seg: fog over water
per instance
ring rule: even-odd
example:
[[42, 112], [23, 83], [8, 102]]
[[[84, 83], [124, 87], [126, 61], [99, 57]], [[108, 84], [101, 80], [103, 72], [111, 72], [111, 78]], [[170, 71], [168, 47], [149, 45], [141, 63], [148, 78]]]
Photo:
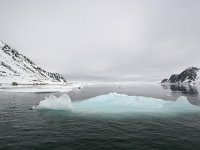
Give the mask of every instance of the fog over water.
[[0, 0], [0, 39], [15, 48], [21, 53], [27, 56], [40, 66], [49, 71], [61, 72], [67, 79], [78, 80], [132, 80], [130, 81], [140, 80], [144, 81], [149, 80], [160, 80], [174, 73], [178, 73], [188, 67], [193, 66], [200, 67], [199, 57], [200, 51], [200, 45], [199, 41], [200, 37], [200, 8], [200, 1], [196, 0], [99, 0], [36, 0], [32, 1], [22, 0]]

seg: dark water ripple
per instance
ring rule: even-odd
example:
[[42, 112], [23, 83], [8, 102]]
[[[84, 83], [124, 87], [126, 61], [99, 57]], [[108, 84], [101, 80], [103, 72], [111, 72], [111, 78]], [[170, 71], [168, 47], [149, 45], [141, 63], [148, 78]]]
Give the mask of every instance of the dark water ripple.
[[[17, 93], [12, 93], [0, 92], [0, 150], [59, 150], [67, 149], [72, 150], [76, 149], [81, 150], [100, 149], [98, 150], [107, 149], [137, 149], [157, 150], [155, 149], [164, 150], [198, 150], [200, 146], [200, 114], [195, 113], [167, 116], [158, 116], [154, 117], [150, 116], [132, 116], [121, 118], [117, 116], [116, 118], [89, 116], [83, 116], [76, 114], [71, 114], [61, 111], [38, 111], [29, 109], [31, 106], [36, 104], [46, 96], [49, 96], [49, 93], [23, 93], [25, 94]], [[78, 100], [82, 98], [84, 99], [105, 93], [115, 91], [119, 88], [113, 87], [106, 88], [101, 87], [99, 88], [85, 89], [85, 91], [77, 91], [73, 93], [69, 93], [73, 100]], [[176, 99], [178, 92], [170, 97], [164, 96], [165, 91], [162, 89], [159, 90], [155, 87], [151, 87], [153, 92], [145, 92], [147, 87], [143, 87], [143, 93], [141, 92], [142, 88], [138, 86], [139, 92], [132, 90], [132, 95], [141, 95], [167, 99]], [[131, 89], [122, 88], [117, 92], [125, 93], [131, 95]], [[198, 105], [199, 97], [193, 95], [193, 103], [195, 98]], [[59, 92], [55, 95], [61, 95]], [[135, 89], [136, 87], [131, 88]]]

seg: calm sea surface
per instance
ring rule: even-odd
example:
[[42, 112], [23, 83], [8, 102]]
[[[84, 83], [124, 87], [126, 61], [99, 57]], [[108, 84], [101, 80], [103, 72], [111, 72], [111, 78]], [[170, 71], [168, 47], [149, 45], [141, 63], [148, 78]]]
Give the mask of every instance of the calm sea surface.
[[[186, 114], [163, 117], [136, 116], [124, 118], [116, 116], [114, 118], [89, 115], [88, 116], [84, 116], [63, 111], [43, 110], [31, 110], [30, 107], [37, 104], [46, 97], [52, 94], [60, 97], [64, 93], [22, 93], [0, 92], [0, 149], [5, 150], [71, 150], [75, 149], [79, 150], [102, 149], [100, 150], [134, 149], [138, 150], [142, 149], [153, 150], [200, 150], [200, 113], [186, 113]], [[169, 87], [157, 85], [101, 85], [97, 86], [91, 86], [85, 87], [81, 90], [77, 91], [73, 91], [68, 93], [72, 101], [76, 101], [85, 100], [92, 97], [105, 94], [112, 92], [116, 92], [121, 94], [134, 95], [157, 98], [167, 100], [175, 100], [180, 96], [186, 96], [191, 104], [200, 106], [200, 102], [199, 89], [195, 87], [179, 87], [173, 86]]]

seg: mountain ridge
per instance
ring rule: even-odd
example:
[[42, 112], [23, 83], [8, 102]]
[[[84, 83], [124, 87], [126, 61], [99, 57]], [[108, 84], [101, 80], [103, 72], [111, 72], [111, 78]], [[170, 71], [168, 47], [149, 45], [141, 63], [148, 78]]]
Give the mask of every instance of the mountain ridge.
[[65, 78], [58, 73], [53, 73], [46, 71], [40, 67], [39, 67], [30, 59], [22, 54], [19, 53], [19, 52], [2, 41], [0, 41], [0, 84], [10, 84], [14, 83], [21, 84], [61, 84], [65, 86], [66, 82]]
[[172, 74], [169, 79], [166, 78], [161, 81], [161, 84], [194, 84], [192, 85], [200, 84], [200, 68], [196, 67], [190, 67], [186, 69], [179, 74]]

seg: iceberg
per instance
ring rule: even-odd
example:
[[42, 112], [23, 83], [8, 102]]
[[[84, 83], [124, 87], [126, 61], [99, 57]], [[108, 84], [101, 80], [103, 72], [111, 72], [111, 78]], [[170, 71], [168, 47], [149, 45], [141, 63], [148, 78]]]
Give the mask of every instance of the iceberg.
[[69, 96], [65, 94], [62, 96], [57, 98], [56, 96], [51, 96], [40, 102], [37, 106], [34, 106], [31, 108], [36, 109], [41, 109], [60, 110], [64, 110], [72, 112], [70, 113], [91, 114], [124, 114], [122, 113], [129, 114], [139, 114], [143, 113], [147, 114], [152, 113], [167, 114], [195, 112], [200, 112], [200, 107], [198, 106], [193, 105], [188, 102], [187, 98], [182, 96], [175, 101], [165, 100], [148, 97], [138, 96], [130, 96], [123, 94], [114, 93], [110, 93], [106, 95], [102, 95], [85, 100], [77, 102], [72, 102]]
[[56, 96], [52, 95], [48, 97], [44, 98], [46, 99], [41, 101], [40, 100], [39, 105], [31, 107], [33, 108], [31, 109], [44, 109], [59, 110], [72, 110], [72, 103], [70, 97], [67, 95], [65, 94], [60, 97], [58, 99]]

